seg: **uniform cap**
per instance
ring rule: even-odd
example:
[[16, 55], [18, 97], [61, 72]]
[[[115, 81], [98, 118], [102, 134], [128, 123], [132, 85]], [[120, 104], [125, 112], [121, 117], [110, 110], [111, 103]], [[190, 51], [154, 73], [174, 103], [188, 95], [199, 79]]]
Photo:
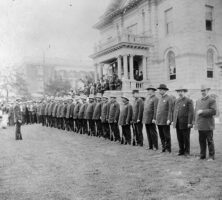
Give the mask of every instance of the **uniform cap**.
[[169, 90], [165, 84], [160, 84], [160, 86], [156, 89]]
[[184, 88], [186, 87], [180, 86], [179, 88], [174, 91], [178, 91], [176, 92], [181, 91], [188, 92], [188, 89]]
[[124, 95], [125, 96], [120, 97], [123, 98], [129, 101], [129, 98]]
[[145, 90], [152, 90], [156, 91], [157, 90], [153, 85], [149, 85], [147, 89]]
[[208, 90], [212, 89], [211, 88], [206, 86], [207, 85], [201, 85], [201, 91]]
[[96, 98], [102, 98], [102, 94], [101, 93], [97, 93]]

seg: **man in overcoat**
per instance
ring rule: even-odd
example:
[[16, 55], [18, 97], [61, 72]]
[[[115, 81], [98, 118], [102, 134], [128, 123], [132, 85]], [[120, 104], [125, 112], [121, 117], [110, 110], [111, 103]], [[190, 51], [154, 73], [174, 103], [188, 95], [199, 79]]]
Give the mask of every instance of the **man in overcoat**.
[[[118, 123], [120, 111], [120, 106], [118, 102], [116, 100], [116, 96], [112, 94], [110, 97], [110, 101], [108, 115], [108, 121], [110, 128], [112, 132], [110, 134], [111, 136], [110, 137], [111, 142], [112, 140], [121, 142], [120, 139], [120, 135]], [[112, 133], [114, 134], [114, 138], [113, 139]]]
[[133, 112], [132, 121], [133, 131], [134, 131], [137, 143], [137, 145], [142, 146], [143, 146], [143, 131], [142, 133], [143, 127], [142, 120], [143, 116], [144, 104], [143, 100], [139, 97], [139, 90], [133, 90], [133, 92], [132, 92], [134, 100], [132, 106]]
[[143, 124], [145, 124], [147, 135], [148, 142], [149, 146], [147, 149], [153, 150], [157, 150], [158, 148], [158, 136], [156, 126], [156, 115], [157, 111], [158, 99], [155, 93], [156, 89], [157, 90], [154, 86], [150, 85], [147, 89], [148, 94], [146, 99], [144, 103], [143, 120]]
[[87, 125], [89, 130], [88, 130], [90, 135], [93, 136], [95, 136], [95, 123], [93, 119], [93, 115], [95, 107], [94, 96], [92, 93], [89, 97], [89, 102], [87, 108], [85, 112], [85, 118], [87, 121]]
[[77, 96], [76, 95], [75, 100], [76, 101], [73, 113], [74, 127], [74, 132], [80, 133], [81, 127], [80, 129], [81, 125], [81, 121], [79, 117], [78, 118], [79, 113], [82, 103], [80, 102], [80, 98], [81, 97]]
[[85, 118], [85, 111], [88, 105], [86, 101], [86, 97], [84, 94], [82, 97], [81, 95], [82, 104], [79, 111], [78, 116], [78, 118], [80, 122], [80, 134], [86, 134], [87, 132], [87, 120]]
[[196, 128], [199, 132], [200, 155], [200, 159], [205, 159], [206, 157], [206, 148], [208, 144], [209, 155], [209, 159], [207, 160], [211, 161], [215, 159], [215, 150], [213, 136], [213, 131], [215, 128], [215, 122], [214, 117], [216, 114], [216, 103], [215, 99], [214, 99], [209, 96], [209, 92], [210, 88], [203, 85], [201, 87], [201, 93], [202, 97], [198, 100], [197, 99], [195, 110], [195, 124]]
[[167, 93], [168, 89], [169, 90], [165, 84], [160, 84], [160, 86], [158, 87], [160, 95], [159, 101], [158, 102], [156, 119], [156, 123], [158, 126], [159, 133], [162, 145], [162, 152], [166, 152], [171, 153], [171, 140], [170, 127], [172, 120], [172, 108], [173, 102], [172, 104], [172, 99]]
[[124, 140], [124, 144], [131, 144], [131, 133], [130, 124], [132, 120], [132, 113], [133, 111], [132, 106], [129, 102], [129, 99], [125, 96], [121, 96], [123, 105], [120, 111], [120, 114], [118, 124], [119, 125], [122, 127], [122, 133]]
[[18, 140], [22, 140], [21, 128], [22, 122], [22, 115], [19, 104], [20, 100], [21, 99], [17, 99], [16, 102], [14, 109], [14, 121], [16, 126], [14, 127], [16, 127], [15, 134], [15, 139]]
[[97, 102], [94, 110], [93, 117], [93, 119], [95, 123], [95, 127], [96, 135], [97, 136], [101, 137], [102, 135], [102, 125], [101, 120], [102, 104], [103, 104], [102, 99], [102, 95], [101, 93], [97, 93], [96, 100], [97, 98]]
[[101, 120], [102, 126], [103, 136], [105, 139], [109, 139], [110, 135], [109, 123], [108, 123], [109, 107], [109, 99], [107, 95], [106, 97], [105, 93], [102, 98], [103, 104], [102, 102], [101, 115]]
[[176, 128], [178, 142], [179, 146], [179, 150], [178, 154], [179, 156], [184, 155], [186, 156], [190, 154], [190, 133], [192, 126], [193, 128], [194, 111], [193, 104], [192, 100], [185, 96], [185, 93], [189, 90], [185, 89], [187, 88], [181, 87], [176, 90], [179, 96], [179, 97], [175, 102], [173, 116], [173, 127]]

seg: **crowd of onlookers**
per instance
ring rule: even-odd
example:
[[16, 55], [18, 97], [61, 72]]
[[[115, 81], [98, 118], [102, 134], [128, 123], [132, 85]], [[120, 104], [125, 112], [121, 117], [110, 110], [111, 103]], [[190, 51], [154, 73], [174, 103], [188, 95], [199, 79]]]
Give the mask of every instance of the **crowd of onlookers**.
[[118, 77], [116, 74], [113, 75], [107, 78], [102, 78], [96, 82], [92, 83], [87, 83], [84, 85], [84, 89], [83, 93], [87, 96], [89, 96], [91, 94], [95, 95], [95, 94], [99, 93], [103, 94], [105, 91], [110, 90], [121, 90], [122, 88], [122, 82]]
[[[34, 100], [32, 101], [25, 101], [22, 103], [21, 103], [20, 107], [22, 115], [22, 124], [31, 124], [38, 123], [38, 109], [39, 102], [38, 102]], [[2, 103], [0, 109], [0, 125], [2, 128], [6, 128], [8, 126], [13, 126], [15, 125], [14, 112], [14, 103]]]

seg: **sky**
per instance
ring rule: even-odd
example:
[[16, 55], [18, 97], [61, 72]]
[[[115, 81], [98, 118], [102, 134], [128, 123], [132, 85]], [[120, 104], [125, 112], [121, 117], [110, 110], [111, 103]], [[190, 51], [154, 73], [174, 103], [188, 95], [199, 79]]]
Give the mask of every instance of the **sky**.
[[99, 39], [99, 32], [91, 27], [98, 21], [100, 16], [104, 13], [110, 1], [111, 0], [0, 0], [0, 69], [6, 68], [9, 66], [15, 65], [23, 61], [24, 58], [29, 57], [40, 58], [44, 56], [50, 58], [59, 58], [75, 61], [91, 62], [89, 57], [93, 52], [94, 45]]

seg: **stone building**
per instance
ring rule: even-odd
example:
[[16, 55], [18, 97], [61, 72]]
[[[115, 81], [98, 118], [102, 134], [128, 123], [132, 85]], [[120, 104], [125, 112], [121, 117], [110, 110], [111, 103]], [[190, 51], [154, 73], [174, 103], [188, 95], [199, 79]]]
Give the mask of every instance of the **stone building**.
[[[172, 91], [178, 86], [183, 85], [189, 89], [190, 95], [195, 100], [199, 94], [199, 89], [201, 84], [205, 84], [209, 85], [220, 103], [220, 108], [222, 111], [222, 25], [222, 0], [123, 0], [113, 0], [104, 14], [94, 26], [101, 33], [101, 39], [95, 47], [95, 51], [92, 56], [95, 66], [96, 79], [102, 76], [104, 66], [109, 65], [113, 72], [123, 79], [123, 90], [131, 90], [136, 88], [143, 91], [149, 83], [157, 86], [161, 83], [166, 83]], [[138, 83], [135, 79], [135, 72], [138, 71], [143, 74], [143, 80]]]

